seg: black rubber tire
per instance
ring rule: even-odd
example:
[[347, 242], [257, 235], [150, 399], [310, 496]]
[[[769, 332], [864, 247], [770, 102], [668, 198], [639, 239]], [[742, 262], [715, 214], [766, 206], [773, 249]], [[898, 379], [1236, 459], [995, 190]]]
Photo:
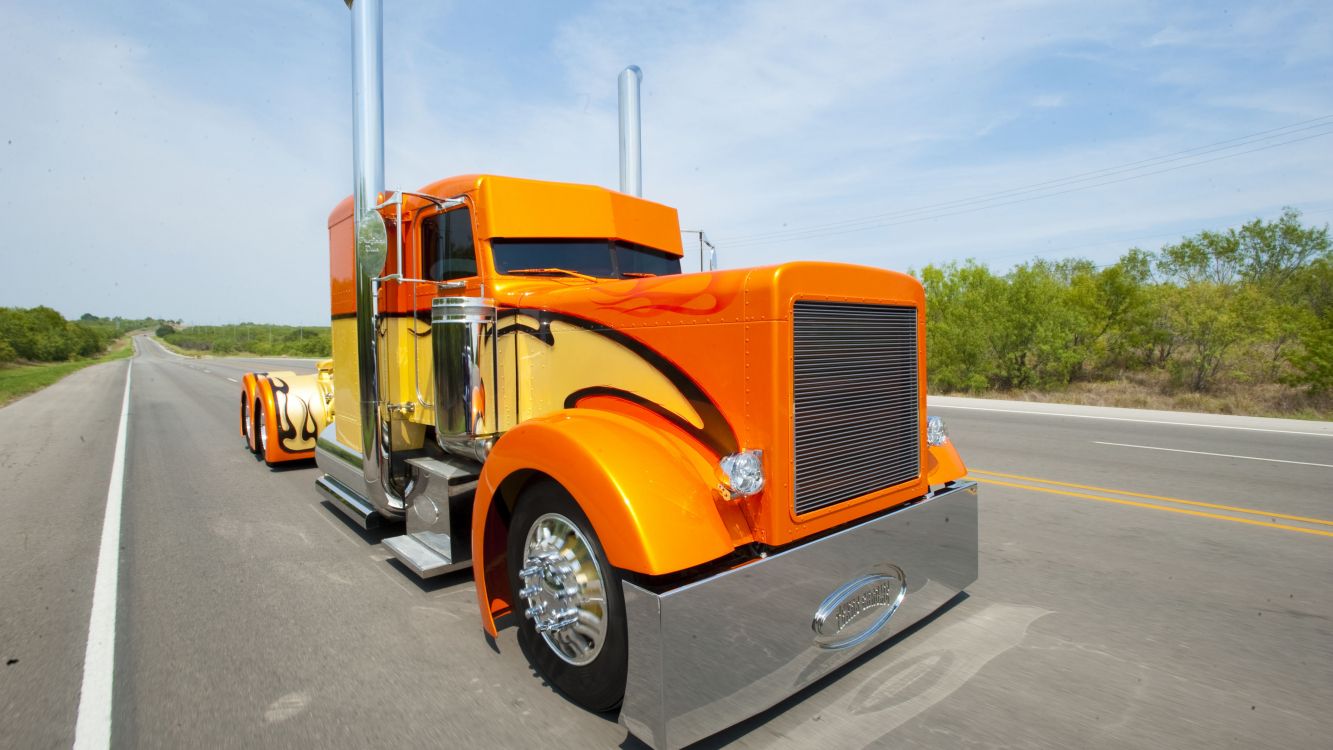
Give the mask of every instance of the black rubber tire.
[[[510, 526], [507, 543], [507, 568], [519, 631], [518, 641], [531, 666], [541, 676], [573, 702], [590, 711], [606, 713], [621, 705], [626, 685], [628, 661], [627, 630], [622, 587], [619, 574], [610, 564], [590, 522], [579, 506], [564, 488], [552, 481], [543, 481], [526, 488], [519, 499]], [[532, 620], [524, 616], [525, 603], [516, 595], [521, 587], [518, 576], [528, 532], [533, 523], [545, 513], [558, 513], [576, 524], [589, 543], [602, 575], [608, 622], [606, 640], [596, 658], [587, 665], [575, 666], [561, 659], [536, 630]]]
[[255, 430], [255, 418], [249, 407], [248, 400], [243, 392], [241, 398], [241, 421], [248, 428], [243, 436], [243, 441], [247, 451], [254, 455], [260, 454], [254, 441], [257, 437]]
[[264, 442], [266, 438], [266, 411], [261, 402], [256, 402], [254, 412], [256, 441], [256, 455], [259, 459], [263, 460], [266, 465], [270, 467], [276, 466], [276, 463], [268, 460], [267, 452], [264, 446]]

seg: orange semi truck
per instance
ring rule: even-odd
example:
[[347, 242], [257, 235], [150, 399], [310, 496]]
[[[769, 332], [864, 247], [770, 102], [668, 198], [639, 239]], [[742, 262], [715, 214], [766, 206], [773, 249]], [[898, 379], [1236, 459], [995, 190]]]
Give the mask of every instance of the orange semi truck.
[[658, 749], [687, 745], [774, 704], [943, 606], [977, 578], [977, 494], [940, 422], [925, 415], [924, 295], [919, 283], [903, 273], [831, 263], [793, 263], [757, 268], [684, 274], [678, 213], [668, 206], [598, 187], [478, 174], [448, 178], [409, 192], [384, 190], [379, 1], [353, 0], [355, 193], [335, 208], [328, 221], [333, 355], [315, 374], [253, 373], [244, 376], [239, 425], [248, 447], [270, 463], [315, 458], [322, 474], [315, 484], [334, 506], [363, 526], [399, 525], [404, 533], [382, 543], [412, 571], [426, 577], [471, 568], [483, 630], [517, 626], [519, 644], [538, 673], [576, 703], [596, 712], [616, 709], [628, 731]]

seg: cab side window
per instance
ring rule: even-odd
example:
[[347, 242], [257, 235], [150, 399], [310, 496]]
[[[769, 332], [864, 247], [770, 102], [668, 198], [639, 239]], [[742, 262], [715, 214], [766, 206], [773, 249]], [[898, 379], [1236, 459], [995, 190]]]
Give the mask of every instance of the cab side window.
[[474, 276], [478, 273], [469, 208], [463, 207], [427, 217], [421, 222], [422, 250], [422, 271], [424, 280], [443, 281]]

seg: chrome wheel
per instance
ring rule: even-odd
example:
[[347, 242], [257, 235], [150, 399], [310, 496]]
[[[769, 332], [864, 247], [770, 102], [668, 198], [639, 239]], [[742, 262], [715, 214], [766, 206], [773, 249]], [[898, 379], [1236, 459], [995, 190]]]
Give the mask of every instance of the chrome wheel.
[[526, 534], [523, 564], [517, 575], [522, 584], [519, 594], [528, 604], [523, 616], [531, 620], [551, 650], [563, 661], [576, 666], [587, 665], [595, 659], [606, 641], [608, 622], [602, 570], [589, 542], [573, 522], [559, 513], [546, 513], [535, 520]]
[[253, 424], [250, 416], [248, 404], [243, 397], [241, 407], [241, 418], [247, 447], [253, 449], [254, 440], [253, 435]]

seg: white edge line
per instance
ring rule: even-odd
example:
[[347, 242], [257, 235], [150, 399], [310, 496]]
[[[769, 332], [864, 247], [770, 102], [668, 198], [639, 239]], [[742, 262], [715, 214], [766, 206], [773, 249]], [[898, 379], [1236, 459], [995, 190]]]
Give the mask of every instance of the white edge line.
[[1097, 444], [1111, 446], [1183, 453], [1218, 457], [1222, 457], [1302, 465], [1329, 468], [1333, 468], [1333, 464], [1327, 464], [1289, 460], [1216, 453], [1179, 449], [1118, 443], [1097, 441], [1091, 441]]
[[928, 404], [928, 410], [937, 408], [1010, 413], [1033, 415], [1129, 422], [1191, 427], [1252, 431], [1329, 438], [1333, 438], [1333, 433], [1322, 433], [1227, 425], [1219, 425], [1134, 418], [1088, 415], [1067, 413], [1021, 410], [939, 404]]
[[125, 460], [133, 358], [127, 368], [125, 388], [107, 495], [105, 515], [100, 544], [75, 730], [73, 750], [101, 750], [110, 746], [115, 637], [120, 540]]

